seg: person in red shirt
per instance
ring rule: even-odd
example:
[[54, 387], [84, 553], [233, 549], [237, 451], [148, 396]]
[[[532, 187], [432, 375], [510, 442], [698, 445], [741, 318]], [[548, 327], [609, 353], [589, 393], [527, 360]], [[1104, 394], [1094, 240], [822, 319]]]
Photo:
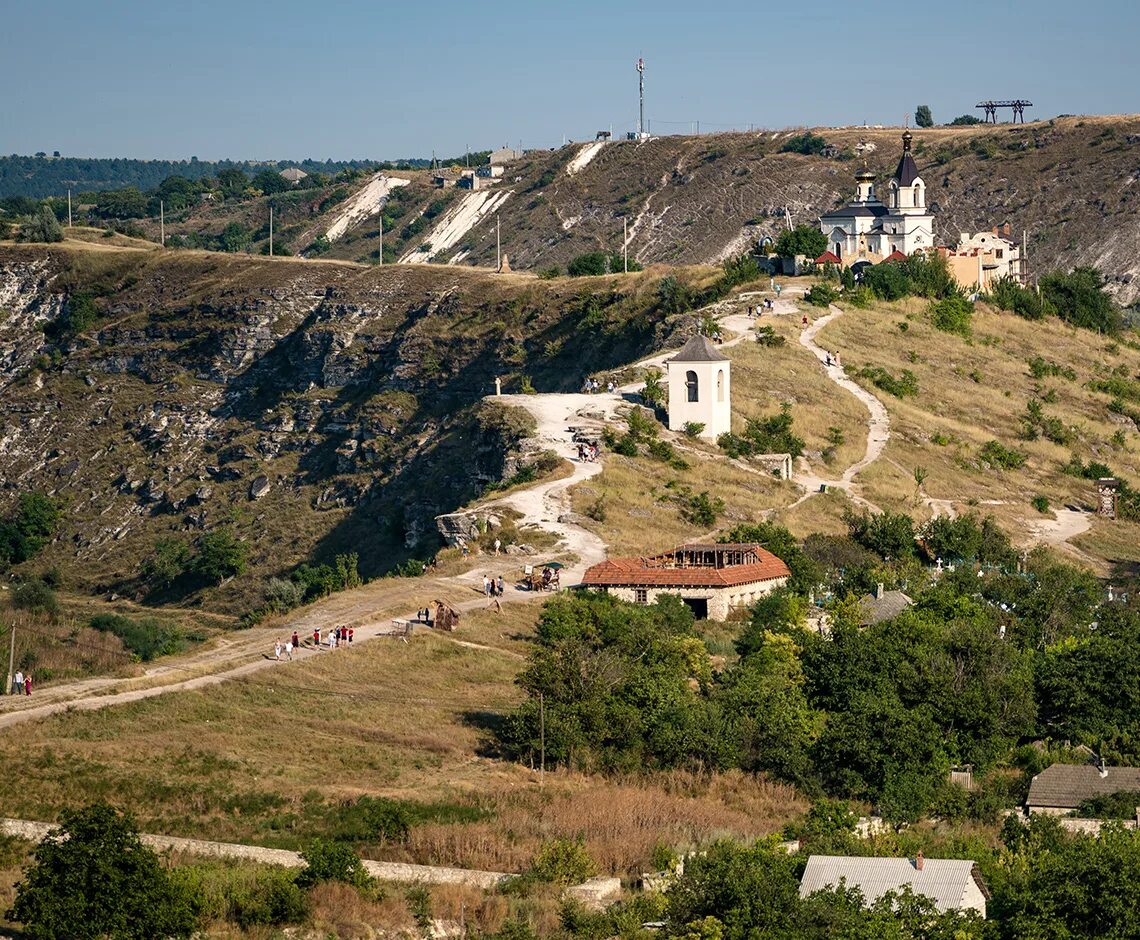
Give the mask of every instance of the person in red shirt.
[[319, 627], [314, 629], [313, 634], [313, 642], [318, 651], [320, 650], [320, 631]]
[[32, 687], [32, 678], [29, 672], [25, 677], [24, 683], [25, 687], [25, 694], [29, 696], [31, 695]]
[[352, 627], [348, 627], [348, 643], [351, 645], [353, 641], [354, 634], [354, 630]]

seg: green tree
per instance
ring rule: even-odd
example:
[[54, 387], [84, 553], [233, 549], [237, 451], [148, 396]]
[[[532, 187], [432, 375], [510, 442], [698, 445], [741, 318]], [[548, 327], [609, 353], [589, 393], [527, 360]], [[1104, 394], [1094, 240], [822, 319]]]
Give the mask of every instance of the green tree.
[[249, 181], [244, 172], [236, 168], [228, 168], [221, 171], [217, 174], [218, 182], [222, 190], [224, 198], [233, 198], [242, 196], [249, 185]]
[[238, 253], [248, 246], [250, 239], [250, 231], [239, 222], [234, 221], [229, 223], [223, 230], [219, 237], [219, 243], [222, 251]]
[[934, 121], [930, 106], [925, 104], [917, 106], [914, 116], [916, 127], [923, 128], [928, 128], [934, 126]]
[[97, 201], [91, 212], [99, 218], [124, 220], [146, 217], [148, 209], [148, 198], [135, 187], [127, 187], [122, 189], [102, 191], [97, 194]]
[[1053, 272], [1044, 275], [1040, 278], [1039, 287], [1043, 301], [1064, 320], [1077, 326], [1110, 334], [1116, 334], [1121, 330], [1123, 322], [1121, 313], [1104, 289], [1105, 280], [1100, 271], [1092, 267], [1078, 267], [1069, 273]]
[[963, 114], [953, 119], [948, 126], [971, 126], [983, 123], [982, 120], [971, 114]]
[[778, 238], [775, 245], [775, 253], [781, 257], [790, 258], [801, 255], [814, 260], [827, 250], [827, 237], [816, 226], [808, 225], [799, 225], [792, 229], [783, 231]]
[[222, 528], [205, 534], [198, 540], [198, 552], [193, 561], [193, 570], [206, 581], [218, 584], [227, 578], [240, 575], [244, 572], [248, 557], [248, 546], [239, 540], [231, 530]]
[[307, 865], [297, 876], [297, 883], [300, 887], [307, 888], [323, 882], [334, 881], [353, 885], [359, 888], [364, 888], [371, 884], [372, 878], [367, 872], [359, 855], [347, 843], [317, 839], [300, 855]]
[[19, 241], [32, 242], [58, 242], [63, 240], [63, 233], [60, 224], [51, 208], [45, 204], [39, 208], [34, 217], [20, 226]]
[[196, 924], [190, 899], [173, 884], [155, 852], [141, 844], [134, 822], [103, 802], [82, 809], [61, 811], [59, 824], [33, 852], [33, 862], [16, 888], [15, 901], [7, 917], [26, 926], [28, 935], [39, 940], [73, 940], [177, 938], [190, 936]]
[[153, 554], [143, 560], [140, 566], [140, 573], [143, 579], [160, 588], [165, 588], [186, 571], [190, 557], [190, 546], [181, 540], [169, 538], [161, 538], [156, 541]]
[[271, 195], [290, 190], [293, 186], [276, 170], [267, 169], [261, 171], [254, 176], [251, 182], [252, 187], [267, 195]]

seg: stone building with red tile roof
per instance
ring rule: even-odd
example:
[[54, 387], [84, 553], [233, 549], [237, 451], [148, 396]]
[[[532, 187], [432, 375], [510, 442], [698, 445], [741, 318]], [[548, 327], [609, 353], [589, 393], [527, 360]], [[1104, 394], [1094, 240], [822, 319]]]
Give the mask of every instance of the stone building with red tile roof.
[[626, 601], [651, 605], [660, 594], [678, 596], [691, 608], [697, 619], [726, 620], [732, 610], [746, 608], [759, 599], [787, 583], [791, 571], [783, 561], [757, 544], [749, 543], [696, 543], [683, 545], [663, 554], [650, 557], [625, 557], [613, 558], [588, 568], [581, 582], [584, 587], [604, 591]]

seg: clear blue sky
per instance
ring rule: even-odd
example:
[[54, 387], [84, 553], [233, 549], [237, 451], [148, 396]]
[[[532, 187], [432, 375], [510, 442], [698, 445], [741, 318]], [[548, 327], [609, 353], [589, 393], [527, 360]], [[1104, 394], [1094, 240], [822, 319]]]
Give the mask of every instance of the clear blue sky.
[[238, 0], [8, 0], [0, 23], [0, 154], [59, 150], [66, 155], [183, 158], [390, 158], [455, 153], [501, 145], [552, 146], [613, 126], [615, 133], [634, 128], [637, 116], [636, 58], [646, 57], [646, 112], [655, 133], [727, 127], [897, 123], [919, 103], [929, 103], [939, 123], [969, 111], [982, 98], [1024, 97], [1036, 103], [1030, 114], [1138, 112], [1135, 52], [1140, 16], [1137, 0], [944, 0], [940, 3], [870, 0], [861, 3], [668, 0], [492, 0], [393, 4], [385, 0], [326, 0], [322, 3]]

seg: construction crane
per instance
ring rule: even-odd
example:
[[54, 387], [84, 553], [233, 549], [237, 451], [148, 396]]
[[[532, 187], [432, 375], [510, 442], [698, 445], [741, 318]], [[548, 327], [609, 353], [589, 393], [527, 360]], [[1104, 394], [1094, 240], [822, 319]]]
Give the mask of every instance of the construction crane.
[[1014, 100], [1002, 100], [998, 101], [990, 100], [980, 102], [974, 107], [985, 110], [985, 123], [997, 123], [996, 112], [998, 108], [1011, 108], [1013, 115], [1013, 123], [1024, 123], [1024, 108], [1033, 106], [1029, 100], [1016, 99]]

